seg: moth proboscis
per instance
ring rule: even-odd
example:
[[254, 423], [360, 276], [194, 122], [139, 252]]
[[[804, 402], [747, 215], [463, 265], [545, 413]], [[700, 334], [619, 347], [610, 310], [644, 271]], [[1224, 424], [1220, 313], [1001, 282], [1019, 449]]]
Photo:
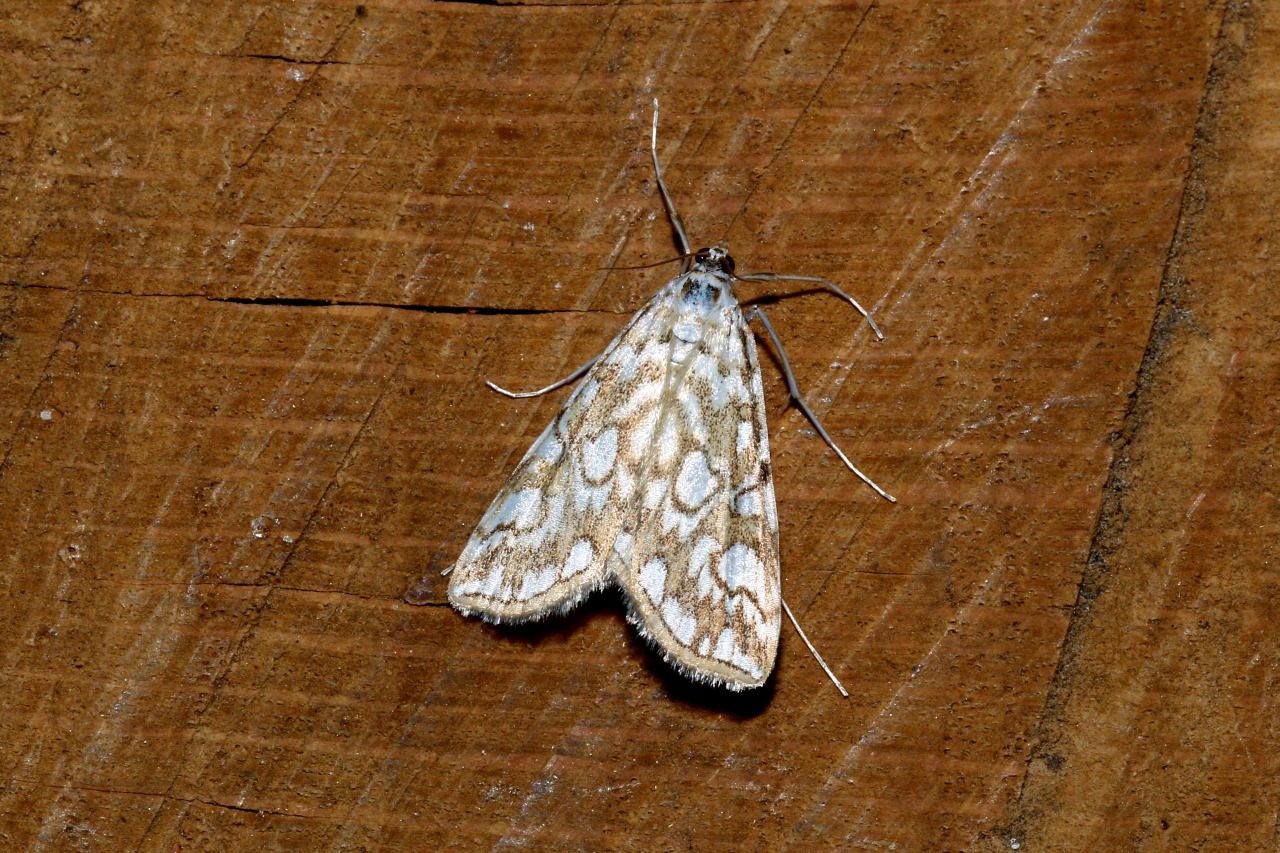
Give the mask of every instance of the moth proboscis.
[[567, 378], [535, 392], [513, 393], [487, 382], [491, 388], [512, 397], [536, 396], [581, 379], [561, 410], [527, 452], [483, 516], [450, 572], [449, 600], [458, 611], [497, 623], [519, 623], [565, 612], [598, 589], [616, 583], [628, 603], [628, 619], [674, 668], [692, 679], [736, 691], [762, 686], [774, 668], [782, 612], [786, 614], [816, 659], [845, 697], [847, 692], [802, 631], [781, 595], [779, 539], [761, 375], [749, 321], [758, 317], [778, 353], [791, 398], [846, 465], [883, 498], [895, 500], [848, 460], [801, 397], [779, 338], [759, 305], [744, 313], [732, 289], [735, 281], [793, 280], [818, 283], [854, 306], [881, 340], [883, 336], [866, 310], [832, 283], [819, 277], [765, 273], [739, 275], [724, 245], [693, 251], [664, 181], [657, 153], [658, 102], [655, 98], [650, 149], [658, 187], [682, 252], [682, 270], [639, 310], [603, 352]]

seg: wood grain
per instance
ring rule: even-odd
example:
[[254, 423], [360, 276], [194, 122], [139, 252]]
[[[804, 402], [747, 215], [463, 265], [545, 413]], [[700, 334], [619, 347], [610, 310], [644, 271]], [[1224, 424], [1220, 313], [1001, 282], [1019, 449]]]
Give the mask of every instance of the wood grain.
[[[1276, 12], [1264, 4], [846, 4], [143, 3], [106, 0], [72, 5], [30, 4], [0, 23], [0, 442], [0, 761], [0, 841], [13, 850], [922, 850], [1277, 849], [1276, 339]], [[693, 240], [731, 245], [740, 270], [828, 275], [875, 310], [885, 342], [827, 294], [761, 286], [805, 394], [852, 458], [901, 500], [880, 502], [839, 464], [787, 400], [773, 360], [765, 357], [787, 600], [853, 695], [843, 701], [789, 632], [771, 684], [744, 697], [696, 687], [673, 675], [625, 623], [616, 595], [600, 595], [571, 616], [513, 632], [461, 618], [447, 606], [442, 578], [494, 492], [564, 398], [505, 401], [481, 383], [534, 388], [570, 372], [603, 346], [670, 271], [609, 269], [669, 258], [673, 249], [646, 157], [650, 100], [663, 99], [661, 154]]]

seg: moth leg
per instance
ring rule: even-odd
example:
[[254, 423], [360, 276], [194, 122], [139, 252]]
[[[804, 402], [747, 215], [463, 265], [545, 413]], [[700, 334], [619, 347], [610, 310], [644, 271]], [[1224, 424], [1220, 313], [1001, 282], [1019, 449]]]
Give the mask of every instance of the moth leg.
[[773, 342], [779, 356], [791, 399], [809, 419], [819, 434], [853, 473], [880, 495], [891, 502], [896, 502], [896, 498], [885, 491], [854, 465], [833, 441], [821, 424], [816, 416], [801, 396], [782, 344], [772, 325], [759, 306], [754, 306], [748, 319], [752, 316], [760, 319]]
[[653, 104], [653, 119], [651, 139], [651, 154], [658, 186], [673, 228], [678, 238], [681, 250], [683, 255], [689, 256], [692, 250], [682, 221], [676, 210], [674, 203], [665, 184], [657, 154], [658, 101], [655, 97]]
[[770, 281], [784, 280], [812, 282], [821, 284], [826, 288], [851, 304], [866, 320], [876, 335], [878, 340], [883, 340], [883, 334], [869, 313], [853, 298], [827, 279], [818, 277], [779, 274], [767, 272], [756, 273], [736, 276], [739, 280]]
[[541, 389], [529, 392], [513, 392], [505, 389], [488, 380], [484, 383], [491, 389], [499, 393], [512, 398], [529, 398], [539, 396], [562, 387], [575, 381], [585, 374], [596, 362], [601, 356], [597, 355], [570, 375]]

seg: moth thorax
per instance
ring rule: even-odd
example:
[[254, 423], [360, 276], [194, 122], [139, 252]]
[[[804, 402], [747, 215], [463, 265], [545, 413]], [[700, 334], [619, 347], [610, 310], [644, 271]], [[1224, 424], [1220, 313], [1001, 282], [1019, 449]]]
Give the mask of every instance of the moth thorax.
[[725, 284], [714, 276], [709, 274], [695, 272], [689, 275], [682, 288], [680, 296], [683, 308], [693, 312], [706, 313], [715, 308]]
[[[724, 321], [725, 310], [733, 300], [729, 281], [709, 273], [695, 271], [686, 274], [679, 286], [678, 297], [674, 306], [674, 315], [671, 330], [675, 338], [691, 345], [701, 340], [708, 327], [718, 325]], [[683, 359], [674, 357], [677, 362]]]

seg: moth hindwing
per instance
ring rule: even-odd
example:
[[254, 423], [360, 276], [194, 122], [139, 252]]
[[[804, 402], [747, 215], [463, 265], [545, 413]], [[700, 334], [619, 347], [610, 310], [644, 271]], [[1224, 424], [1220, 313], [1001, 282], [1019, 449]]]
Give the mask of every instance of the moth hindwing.
[[[739, 691], [764, 684], [774, 666], [784, 605], [780, 589], [778, 528], [761, 376], [753, 337], [733, 288], [734, 280], [788, 278], [769, 274], [737, 276], [726, 248], [718, 247], [692, 252], [662, 179], [656, 153], [656, 101], [652, 155], [661, 193], [685, 254], [686, 270], [667, 282], [591, 365], [556, 417], [531, 447], [485, 513], [450, 572], [449, 600], [458, 611], [501, 624], [528, 621], [567, 611], [593, 591], [616, 583], [627, 600], [630, 620], [675, 669], [693, 679]], [[783, 353], [783, 366], [793, 398], [835, 448], [798, 394]], [[764, 314], [753, 309], [780, 348]]]

